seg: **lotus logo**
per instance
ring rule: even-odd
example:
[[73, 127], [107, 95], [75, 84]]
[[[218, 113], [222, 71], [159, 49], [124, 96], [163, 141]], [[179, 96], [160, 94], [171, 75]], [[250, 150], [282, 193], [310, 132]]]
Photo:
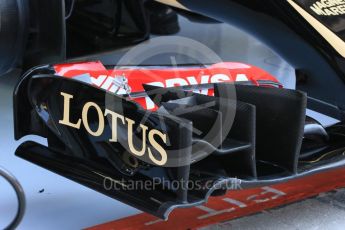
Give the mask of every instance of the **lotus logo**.
[[[141, 130], [142, 137], [141, 138], [141, 147], [138, 148], [134, 146], [133, 139], [133, 130], [135, 125], [135, 121], [111, 110], [107, 109], [103, 112], [100, 106], [94, 102], [86, 102], [82, 108], [81, 117], [75, 121], [70, 121], [70, 112], [71, 102], [73, 98], [73, 95], [63, 92], [60, 93], [63, 98], [63, 118], [59, 122], [60, 124], [77, 129], [81, 129], [81, 124], [89, 134], [95, 137], [101, 136], [104, 132], [105, 128], [105, 117], [109, 116], [109, 120], [112, 132], [109, 142], [118, 142], [118, 138], [117, 131], [119, 122], [127, 126], [127, 137], [129, 150], [134, 155], [140, 157], [146, 154], [148, 154], [149, 159], [155, 164], [161, 166], [165, 165], [168, 159], [167, 152], [158, 142], [167, 143], [167, 135], [156, 129], [149, 129], [149, 127], [140, 123], [139, 126]], [[97, 114], [97, 128], [91, 128], [88, 117], [90, 111], [94, 110]], [[158, 160], [152, 153], [152, 148], [147, 146], [147, 141], [155, 150], [160, 156]]]

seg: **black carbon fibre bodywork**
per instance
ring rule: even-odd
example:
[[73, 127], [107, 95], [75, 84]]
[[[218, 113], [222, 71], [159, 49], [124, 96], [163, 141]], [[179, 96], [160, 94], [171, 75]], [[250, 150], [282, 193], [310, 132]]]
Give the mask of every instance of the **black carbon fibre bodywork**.
[[[184, 87], [162, 88], [149, 85], [144, 86], [146, 93], [159, 108], [154, 112], [146, 111], [130, 99], [130, 95], [119, 96], [76, 80], [54, 76], [48, 65], [30, 71], [17, 86], [14, 94], [15, 139], [31, 134], [39, 135], [48, 139], [48, 147], [29, 141], [20, 145], [16, 152], [18, 156], [95, 190], [160, 218], [167, 219], [169, 214], [174, 208], [195, 206], [207, 201], [209, 195], [221, 195], [233, 187], [234, 183], [240, 183], [242, 189], [276, 183], [343, 166], [344, 139], [337, 134], [345, 132], [342, 126], [328, 128], [329, 138], [325, 143], [325, 148], [314, 147], [310, 143], [308, 150], [315, 149], [314, 153], [300, 160], [305, 120], [306, 95], [300, 91], [236, 84], [218, 83], [214, 85], [215, 93], [214, 97], [194, 93]], [[167, 154], [167, 165], [158, 165], [149, 158], [147, 150], [143, 156], [134, 155], [129, 145], [130, 135], [137, 138], [131, 139], [135, 150], [145, 146], [153, 151], [153, 158], [160, 160], [153, 141], [145, 136], [142, 124], [149, 130], [156, 130], [167, 135], [166, 142], [156, 139], [157, 143], [165, 149]], [[113, 120], [108, 117], [101, 119], [107, 110], [125, 117], [127, 122], [118, 122], [115, 128]], [[314, 164], [313, 159], [332, 151], [332, 155]], [[151, 187], [140, 187], [130, 188], [132, 183], [144, 184], [149, 183]], [[229, 93], [232, 89], [236, 89], [237, 101], [233, 100]], [[93, 103], [94, 109], [83, 112], [87, 103]], [[114, 127], [117, 131], [117, 142], [111, 141]], [[64, 125], [68, 107], [70, 126]], [[129, 120], [133, 120], [132, 133], [130, 131]], [[67, 108], [65, 95], [70, 95]], [[171, 186], [177, 181], [181, 184], [177, 187]], [[77, 126], [79, 118], [81, 125], [77, 128], [72, 126]], [[199, 186], [188, 187], [188, 183]], [[228, 123], [232, 115], [233, 122]], [[96, 134], [99, 129], [103, 131]]]
[[[296, 69], [297, 89], [304, 91], [308, 94], [308, 108], [318, 111], [341, 120], [345, 119], [343, 110], [345, 103], [345, 97], [343, 93], [345, 89], [345, 57], [341, 56], [324, 37], [297, 12], [287, 1], [267, 0], [263, 1], [259, 0], [250, 0], [246, 1], [232, 0], [198, 1], [196, 0], [179, 0], [178, 2], [186, 8], [190, 10], [230, 24], [242, 29], [263, 42], [275, 51]], [[341, 19], [343, 15], [332, 17]], [[324, 85], [331, 89], [333, 90], [325, 90]], [[306, 4], [302, 7], [309, 7], [310, 4]], [[341, 49], [345, 49], [344, 44]], [[303, 1], [295, 1], [299, 3]]]
[[[215, 97], [196, 94], [182, 87], [162, 88], [145, 85], [146, 93], [158, 107], [156, 112], [147, 111], [131, 100], [131, 95], [115, 95], [81, 82], [56, 76], [50, 66], [42, 66], [29, 71], [17, 86], [14, 95], [15, 139], [31, 134], [42, 136], [48, 140], [47, 146], [28, 141], [20, 145], [16, 152], [18, 156], [95, 190], [165, 220], [173, 208], [196, 206], [206, 201], [210, 195], [223, 195], [239, 179], [242, 189], [274, 184], [345, 166], [344, 115], [345, 101], [344, 92], [345, 60], [336, 49], [286, 1], [259, 1], [217, 0], [213, 1], [179, 0], [180, 4], [192, 11], [241, 28], [264, 42], [296, 68], [297, 90], [256, 87], [250, 85], [214, 84]], [[306, 107], [341, 120], [338, 124], [325, 128], [313, 122], [321, 132], [306, 132]], [[62, 45], [53, 44], [45, 54], [56, 54], [55, 61], [66, 58], [66, 45], [62, 31], [62, 39], [52, 40]], [[133, 43], [147, 39], [147, 25], [138, 22], [139, 36], [133, 36]], [[105, 114], [107, 110], [126, 121], [116, 123], [117, 136], [114, 136], [114, 120]], [[65, 24], [57, 19], [64, 16], [63, 5], [59, 4], [59, 12], [54, 20], [64, 31]], [[151, 182], [151, 189], [140, 187], [128, 189], [132, 182], [144, 183]], [[167, 153], [166, 165], [159, 165], [152, 160], [163, 162], [162, 150]], [[143, 149], [143, 155], [133, 153], [133, 149]], [[189, 181], [200, 186], [188, 188]], [[236, 90], [236, 99], [230, 95], [231, 90]], [[172, 186], [174, 181], [180, 181], [178, 188]], [[115, 186], [107, 187], [107, 182]], [[42, 60], [31, 59], [38, 63]]]

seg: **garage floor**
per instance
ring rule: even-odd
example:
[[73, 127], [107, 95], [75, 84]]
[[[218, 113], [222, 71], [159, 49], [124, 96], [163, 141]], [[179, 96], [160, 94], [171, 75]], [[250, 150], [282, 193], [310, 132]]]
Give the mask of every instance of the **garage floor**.
[[[91, 190], [14, 156], [15, 148], [25, 140], [32, 140], [45, 143], [45, 140], [37, 137], [26, 137], [20, 141], [15, 142], [13, 136], [12, 99], [13, 88], [19, 77], [19, 71], [14, 71], [0, 78], [0, 165], [10, 171], [21, 183], [25, 191], [27, 200], [27, 211], [19, 229], [78, 229], [88, 227], [135, 214], [140, 211]], [[345, 223], [345, 190], [338, 190], [318, 197], [283, 207], [206, 228], [207, 229], [318, 229], [344, 229]], [[211, 47], [226, 61], [234, 60], [253, 64], [265, 69], [277, 77], [288, 87], [293, 87], [293, 69], [263, 45], [234, 28], [223, 25], [220, 31], [215, 31], [215, 26], [210, 25], [209, 30], [205, 30], [205, 35], [211, 33], [229, 39], [211, 41], [200, 37], [196, 39], [207, 45], [212, 46], [209, 42], [213, 42], [218, 47]], [[10, 187], [0, 177], [0, 230], [4, 227], [15, 213], [16, 201], [14, 194]], [[117, 52], [99, 57], [105, 62], [115, 62], [122, 53]], [[197, 25], [192, 25], [188, 31], [181, 31], [179, 35], [193, 38], [194, 30], [198, 30]], [[322, 118], [323, 123], [332, 123], [332, 120]], [[181, 18], [179, 23], [190, 23]], [[319, 119], [322, 115], [316, 115]]]
[[203, 230], [237, 229], [250, 230], [274, 230], [278, 229], [283, 230], [343, 230], [345, 225], [345, 189], [339, 189], [339, 190], [323, 194], [317, 197], [270, 210], [257, 214], [251, 216], [245, 217], [203, 228]]

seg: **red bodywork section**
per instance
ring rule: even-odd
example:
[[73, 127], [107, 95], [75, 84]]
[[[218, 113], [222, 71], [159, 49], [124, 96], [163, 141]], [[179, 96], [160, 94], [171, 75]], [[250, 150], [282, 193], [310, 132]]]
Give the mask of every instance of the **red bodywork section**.
[[[121, 85], [120, 79], [125, 77], [131, 93], [139, 93], [144, 92], [143, 84], [148, 84], [163, 87], [185, 86], [224, 82], [246, 82], [255, 85], [274, 87], [282, 87], [277, 79], [262, 69], [247, 64], [232, 62], [227, 62], [219, 63], [205, 67], [196, 66], [176, 67], [127, 67], [107, 69], [100, 61], [88, 62], [77, 63], [59, 64], [54, 66], [57, 75], [77, 79], [94, 86], [119, 95], [128, 93]], [[144, 108], [151, 110], [155, 108], [154, 104], [148, 97], [142, 96], [132, 98]], [[213, 95], [213, 89], [206, 88], [195, 91], [207, 95]]]

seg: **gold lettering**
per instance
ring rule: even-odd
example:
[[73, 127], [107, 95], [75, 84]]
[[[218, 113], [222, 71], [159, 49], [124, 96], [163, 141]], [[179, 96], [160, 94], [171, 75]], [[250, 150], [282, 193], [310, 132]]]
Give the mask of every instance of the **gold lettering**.
[[165, 165], [167, 161], [167, 153], [162, 146], [158, 144], [154, 138], [154, 135], [158, 135], [163, 141], [166, 145], [166, 134], [164, 134], [161, 132], [155, 129], [154, 129], [150, 131], [148, 135], [148, 138], [152, 146], [159, 152], [161, 156], [161, 160], [157, 160], [153, 155], [150, 148], [148, 148], [148, 150], [149, 158], [156, 164], [162, 166], [160, 165]]
[[344, 9], [344, 5], [345, 1], [343, 0], [323, 0], [315, 2], [312, 6], [311, 4], [310, 8], [311, 10], [318, 15], [329, 16], [337, 15], [341, 15], [345, 13], [343, 9]]
[[118, 117], [122, 122], [124, 125], [125, 123], [124, 116], [121, 115], [117, 113], [107, 109], [105, 111], [105, 115], [106, 117], [109, 113], [111, 116], [112, 121], [111, 124], [112, 134], [112, 138], [108, 141], [113, 142], [117, 142], [117, 121]]
[[315, 3], [314, 5], [310, 7], [316, 14], [320, 15], [324, 15], [325, 14], [321, 8], [319, 8]]
[[58, 123], [65, 125], [78, 129], [80, 129], [81, 120], [79, 119], [74, 125], [70, 120], [70, 101], [73, 97], [74, 96], [63, 92], [59, 93], [64, 97], [64, 104], [63, 119], [58, 121], [60, 122]]
[[146, 132], [148, 128], [148, 127], [142, 124], [140, 124], [140, 126], [142, 130], [142, 149], [138, 151], [139, 150], [136, 150], [133, 144], [133, 126], [135, 123], [134, 121], [128, 118], [125, 118], [128, 124], [128, 143], [130, 150], [133, 154], [138, 156], [142, 156], [145, 154], [146, 148]]
[[323, 2], [316, 2], [317, 6], [321, 9], [327, 7]]
[[327, 14], [326, 15], [330, 16], [331, 15], [335, 15], [333, 12], [328, 9], [326, 9], [323, 11]]
[[[84, 104], [82, 111], [82, 117], [75, 123], [70, 122], [70, 102], [72, 98], [73, 100], [73, 95], [72, 95], [63, 92], [59, 93], [64, 97], [63, 120], [59, 120], [59, 123], [65, 125], [78, 129], [80, 129], [81, 123], [82, 122], [85, 129], [90, 135], [95, 136], [100, 136], [103, 134], [105, 127], [105, 116], [110, 115], [112, 120], [108, 123], [111, 123], [112, 134], [111, 139], [108, 140], [111, 142], [118, 142], [118, 135], [117, 131], [118, 123], [119, 118], [124, 126], [126, 119], [128, 131], [127, 135], [128, 139], [128, 144], [130, 152], [136, 156], [143, 156], [146, 152], [147, 148], [149, 159], [157, 165], [165, 165], [168, 159], [167, 153], [165, 149], [159, 144], [155, 138], [157, 135], [166, 145], [167, 139], [167, 135], [163, 133], [158, 130], [154, 129], [148, 131], [148, 127], [143, 124], [138, 124], [141, 129], [142, 137], [138, 140], [141, 140], [142, 145], [140, 149], [136, 149], [133, 138], [135, 137], [133, 129], [134, 129], [135, 121], [113, 111], [108, 109], [105, 109], [104, 115], [101, 109], [96, 103], [92, 102], [88, 102]], [[97, 112], [98, 120], [92, 121], [97, 127], [98, 124], [97, 130], [92, 130], [90, 126], [89, 117], [89, 113], [90, 109], [93, 109]], [[153, 149], [161, 156], [159, 160], [152, 153]], [[148, 147], [146, 141], [148, 140], [152, 148]]]
[[[102, 112], [100, 108], [96, 103], [92, 102], [87, 102], [84, 106], [82, 112], [82, 118], [83, 124], [88, 133], [94, 136], [99, 136], [103, 133], [104, 129], [104, 117]], [[90, 126], [89, 128], [88, 113], [90, 107], [94, 107], [96, 109], [98, 116], [98, 129], [95, 131], [91, 130]]]
[[341, 14], [345, 14], [345, 5], [341, 5], [339, 6], [338, 7], [339, 11], [340, 9]]

